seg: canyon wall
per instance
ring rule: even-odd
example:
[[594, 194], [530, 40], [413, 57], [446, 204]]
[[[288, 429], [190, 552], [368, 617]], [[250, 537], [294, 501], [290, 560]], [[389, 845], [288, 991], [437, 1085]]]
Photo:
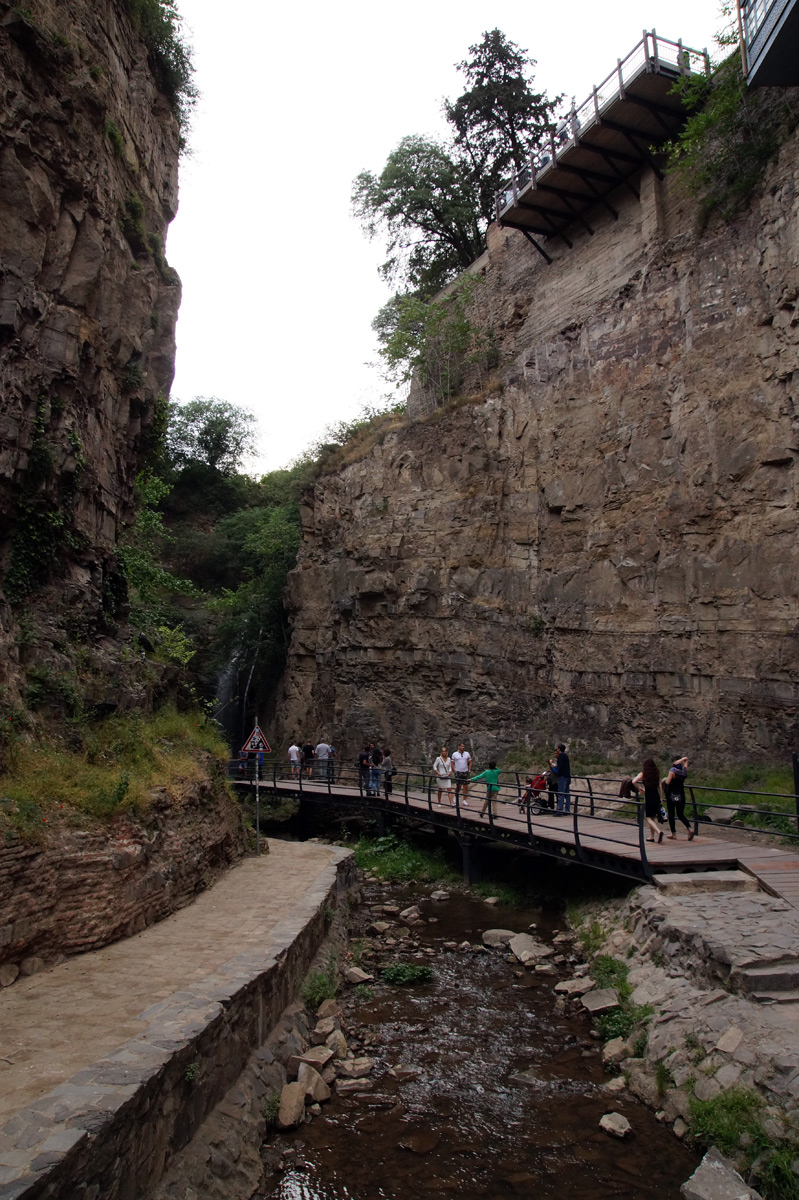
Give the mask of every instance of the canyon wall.
[[281, 705], [281, 735], [325, 733], [347, 754], [355, 753], [363, 736], [373, 737], [407, 760], [463, 737], [480, 755], [517, 744], [551, 745], [553, 737], [639, 758], [644, 748], [716, 759], [774, 755], [799, 744], [797, 482], [799, 450], [799, 140], [794, 136], [771, 167], [751, 208], [736, 221], [698, 228], [696, 207], [674, 180], [643, 172], [639, 200], [622, 190], [613, 197], [619, 220], [600, 210], [591, 217], [594, 234], [575, 228], [572, 249], [549, 238], [550, 266], [518, 232], [491, 227], [487, 252], [474, 267], [476, 309], [500, 348], [501, 368], [493, 388], [441, 410], [417, 387], [410, 398], [408, 422], [346, 468], [320, 479], [304, 509], [304, 542], [288, 588], [293, 634]]
[[[157, 84], [151, 55], [130, 20], [126, 0], [31, 0], [22, 8], [0, 0], [0, 521], [0, 682], [12, 699], [19, 684], [18, 625], [20, 616], [41, 618], [39, 661], [47, 660], [49, 637], [56, 664], [65, 627], [91, 641], [115, 631], [115, 621], [125, 614], [125, 586], [113, 554], [120, 533], [133, 518], [133, 482], [174, 370], [174, 331], [181, 285], [162, 255], [166, 229], [176, 210], [180, 131], [172, 106]], [[109, 687], [118, 689], [113, 665], [108, 670]]]
[[31, 842], [7, 835], [0, 844], [0, 988], [14, 982], [19, 974], [32, 974], [69, 956], [95, 949], [138, 932], [189, 903], [245, 852], [246, 840], [238, 805], [225, 784], [224, 768], [207, 754], [198, 757], [195, 776], [153, 790], [147, 815], [126, 814], [116, 818], [107, 826], [85, 818], [78, 829], [73, 813], [53, 811], [39, 841]]

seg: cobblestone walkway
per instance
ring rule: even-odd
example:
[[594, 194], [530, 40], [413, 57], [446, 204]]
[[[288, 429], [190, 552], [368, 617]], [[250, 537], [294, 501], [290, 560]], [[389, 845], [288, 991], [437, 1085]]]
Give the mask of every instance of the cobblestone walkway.
[[270, 934], [288, 915], [341, 852], [330, 846], [270, 840], [270, 854], [244, 860], [192, 904], [133, 937], [72, 959], [0, 991], [0, 1125], [16, 1112], [144, 1030], [149, 1022], [141, 1016], [145, 1010], [212, 974], [222, 963], [255, 947], [261, 952], [268, 947]]

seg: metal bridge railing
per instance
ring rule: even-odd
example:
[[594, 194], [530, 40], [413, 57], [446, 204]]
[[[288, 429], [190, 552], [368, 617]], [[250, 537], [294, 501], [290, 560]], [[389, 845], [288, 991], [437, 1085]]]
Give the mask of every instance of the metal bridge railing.
[[[274, 760], [262, 762], [231, 760], [227, 773], [236, 782], [261, 789], [312, 797], [346, 801], [379, 799], [418, 815], [426, 813], [431, 819], [454, 824], [463, 831], [484, 825], [495, 838], [511, 833], [516, 840], [540, 848], [540, 839], [556, 840], [560, 824], [573, 835], [575, 855], [580, 859], [586, 846], [594, 853], [603, 848], [608, 854], [625, 855], [635, 845], [645, 875], [653, 874], [646, 851], [647, 832], [642, 799], [619, 797], [621, 777], [573, 776], [570, 790], [571, 810], [567, 816], [553, 818], [552, 804], [557, 805], [557, 794], [547, 787], [539, 790], [530, 805], [523, 803], [524, 779], [537, 771], [507, 772], [483, 819], [478, 815], [486, 799], [486, 785], [481, 781], [442, 789], [442, 804], [438, 802], [438, 779], [425, 764], [396, 771], [388, 781], [380, 768], [361, 769], [357, 762], [334, 760], [312, 762], [309, 774], [304, 764], [298, 771], [285, 762]], [[782, 838], [799, 843], [799, 801], [791, 794], [735, 790], [684, 782], [689, 818], [695, 835], [706, 821], [717, 832], [734, 834], [742, 827], [750, 834]], [[735, 809], [741, 818], [734, 826], [713, 822], [714, 811]], [[751, 802], [760, 799], [796, 802], [797, 814]]]
[[642, 39], [600, 84], [595, 86], [586, 100], [578, 107], [573, 106], [570, 112], [549, 136], [531, 150], [529, 160], [495, 196], [495, 214], [498, 219], [507, 206], [516, 202], [519, 191], [554, 167], [564, 152], [576, 142], [579, 136], [600, 122], [602, 113], [613, 103], [624, 96], [625, 90], [640, 73], [667, 70], [679, 75], [710, 74], [710, 60], [707, 50], [700, 51], [683, 45], [681, 40], [674, 42], [645, 29]]

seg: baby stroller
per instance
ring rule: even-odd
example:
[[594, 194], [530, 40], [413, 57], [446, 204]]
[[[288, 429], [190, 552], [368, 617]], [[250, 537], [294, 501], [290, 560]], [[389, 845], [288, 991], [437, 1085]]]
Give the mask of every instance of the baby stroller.
[[527, 777], [524, 791], [519, 794], [518, 801], [519, 812], [526, 811], [533, 815], [540, 815], [546, 809], [546, 802], [541, 800], [542, 792], [547, 792], [547, 778], [542, 772], [533, 777]]

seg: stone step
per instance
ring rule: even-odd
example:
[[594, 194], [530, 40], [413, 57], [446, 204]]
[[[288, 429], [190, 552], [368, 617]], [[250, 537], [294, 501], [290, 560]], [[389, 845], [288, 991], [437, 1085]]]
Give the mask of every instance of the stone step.
[[794, 960], [774, 965], [736, 969], [731, 974], [731, 982], [745, 993], [761, 994], [786, 993], [799, 988], [799, 962]]
[[787, 1004], [792, 1003], [799, 1004], [799, 990], [789, 990], [772, 993], [760, 992], [754, 992], [749, 994], [751, 999], [763, 1004]]
[[654, 874], [652, 881], [658, 889], [669, 895], [679, 895], [700, 892], [726, 892], [759, 891], [759, 884], [756, 878], [746, 872], [735, 870], [719, 870], [715, 871]]

